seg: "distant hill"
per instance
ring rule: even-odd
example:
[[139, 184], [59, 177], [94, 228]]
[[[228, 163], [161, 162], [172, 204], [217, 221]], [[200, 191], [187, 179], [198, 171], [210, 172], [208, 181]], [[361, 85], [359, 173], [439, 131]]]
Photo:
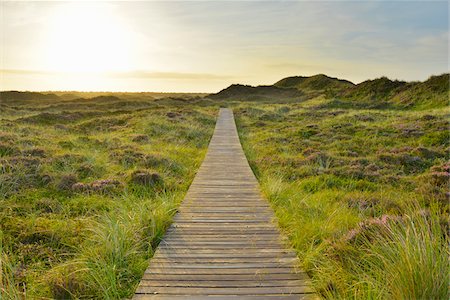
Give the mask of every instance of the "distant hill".
[[140, 100], [147, 101], [157, 99], [162, 99], [172, 97], [177, 97], [189, 99], [193, 99], [197, 97], [203, 97], [209, 94], [205, 93], [181, 93], [169, 92], [165, 93], [161, 92], [91, 92], [69, 91], [32, 92], [26, 91], [0, 91], [0, 103], [15, 104], [26, 104], [31, 101], [46, 102], [50, 103], [59, 101], [70, 102], [86, 101], [99, 102], [109, 102], [127, 100], [136, 101]]
[[35, 100], [42, 101], [53, 100], [57, 100], [61, 99], [56, 95], [54, 94], [50, 94], [35, 92], [29, 92], [9, 91], [4, 91], [0, 92], [0, 102], [21, 101], [28, 101]]
[[295, 76], [284, 78], [270, 86], [259, 86], [255, 87], [246, 85], [234, 84], [216, 94], [208, 95], [209, 99], [232, 100], [252, 100], [257, 101], [264, 100], [275, 101], [288, 99], [297, 101], [311, 99], [322, 95], [331, 100], [326, 106], [348, 107], [385, 108], [389, 107], [408, 108], [427, 108], [442, 107], [449, 104], [449, 74], [444, 74], [437, 76], [432, 76], [424, 82], [408, 82], [390, 79], [385, 77], [369, 80], [356, 84], [346, 80], [331, 77], [321, 74], [308, 77], [302, 76]]
[[247, 85], [234, 84], [216, 94], [209, 95], [208, 98], [222, 100], [228, 99], [239, 100], [258, 100], [271, 99], [275, 98], [278, 99], [297, 98], [301, 97], [303, 93], [296, 89], [292, 88], [281, 88], [274, 86], [259, 86], [255, 87]]
[[449, 73], [436, 76], [432, 76], [426, 81], [411, 84], [408, 89], [404, 89], [392, 97], [392, 102], [402, 106], [408, 107], [412, 106], [426, 108], [439, 107], [449, 105], [450, 76]]
[[409, 87], [409, 83], [402, 81], [392, 81], [386, 77], [382, 77], [377, 79], [372, 80], [368, 80], [358, 84], [348, 89], [342, 91], [339, 95], [341, 98], [358, 100], [359, 101], [376, 101], [382, 99], [384, 100], [388, 98], [392, 97], [398, 93]]
[[199, 97], [207, 97], [206, 100], [265, 101], [278, 101], [299, 102], [321, 96], [329, 100], [325, 105], [331, 107], [400, 108], [428, 108], [443, 107], [449, 105], [449, 93], [450, 73], [434, 76], [423, 82], [408, 82], [390, 79], [385, 77], [369, 80], [356, 84], [346, 80], [331, 77], [321, 74], [308, 77], [302, 76], [295, 76], [283, 78], [273, 85], [257, 86], [234, 84], [217, 93], [208, 95], [199, 93], [194, 94], [176, 93], [152, 93], [148, 92], [138, 93], [85, 92], [40, 92], [0, 91], [0, 102], [7, 105], [19, 103], [26, 104], [30, 101], [52, 102], [57, 101], [74, 102], [95, 100], [93, 102], [116, 102], [119, 106], [122, 100], [141, 100], [145, 101], [171, 97], [171, 101], [179, 101], [176, 99], [203, 99]]
[[337, 92], [356, 86], [351, 82], [346, 80], [330, 77], [323, 74], [320, 74], [309, 77], [297, 76], [289, 77], [282, 79], [274, 84], [274, 86], [285, 88], [295, 88], [302, 91], [333, 91]]
[[427, 80], [423, 82], [409, 82], [394, 80], [394, 81], [384, 77], [372, 80], [368, 80], [361, 83], [338, 94], [336, 98], [345, 102], [353, 102], [354, 105], [359, 106], [376, 107], [380, 108], [388, 106], [399, 107], [411, 107], [426, 108], [441, 107], [449, 104], [449, 74], [444, 74], [437, 76], [432, 76]]

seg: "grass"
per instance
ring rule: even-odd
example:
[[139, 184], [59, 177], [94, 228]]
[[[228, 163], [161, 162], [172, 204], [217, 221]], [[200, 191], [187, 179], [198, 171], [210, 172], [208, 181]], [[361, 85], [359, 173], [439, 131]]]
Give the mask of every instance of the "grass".
[[40, 99], [17, 102], [15, 107], [7, 101], [1, 105], [2, 112], [0, 143], [0, 207], [1, 299], [38, 298], [67, 299], [123, 299], [131, 296], [159, 242], [201, 162], [213, 131], [217, 108], [194, 106], [196, 99], [185, 99], [190, 105], [167, 99], [154, 100], [145, 96], [133, 95], [137, 98], [124, 100], [116, 97], [97, 97], [91, 100], [80, 99], [61, 101]]
[[[363, 98], [337, 98], [338, 92], [329, 90], [308, 92], [299, 97], [286, 99], [264, 94], [243, 97], [249, 101], [208, 99], [192, 95], [58, 93], [36, 98], [31, 93], [14, 102], [14, 94], [0, 105], [1, 118], [0, 123], [0, 294], [2, 299], [42, 298], [61, 299], [123, 299], [131, 296], [203, 158], [213, 130], [218, 106], [228, 106], [234, 109], [240, 137], [251, 165], [276, 214], [280, 228], [289, 238], [319, 295], [327, 299], [448, 299], [448, 219], [449, 145], [448, 120], [449, 110], [442, 102], [444, 92], [440, 83], [445, 76], [438, 76], [423, 83], [409, 84], [419, 93], [415, 94], [394, 86], [394, 93], [379, 86], [383, 79], [361, 85]], [[374, 94], [364, 88], [375, 84], [383, 98], [373, 100]], [[317, 76], [319, 88], [330, 80]], [[389, 105], [381, 105], [385, 97], [391, 97]]]
[[447, 299], [449, 295], [448, 286], [448, 203], [447, 186], [449, 177], [447, 160], [449, 143], [447, 127], [448, 108], [415, 110], [349, 108], [345, 106], [332, 109], [327, 105], [334, 100], [321, 97], [301, 103], [288, 105], [274, 103], [255, 106], [241, 103], [235, 106], [240, 135], [251, 165], [275, 211], [280, 226], [297, 252], [303, 267], [311, 276], [316, 289], [321, 296], [328, 299]]
[[393, 81], [385, 77], [372, 80], [368, 80], [350, 88], [333, 94], [335, 100], [330, 103], [330, 107], [342, 107], [353, 108], [358, 107], [362, 108], [366, 107], [379, 108], [404, 109], [424, 109], [443, 108], [449, 105], [449, 100], [448, 94], [449, 88], [449, 73], [436, 76], [432, 76], [423, 82], [413, 82]]

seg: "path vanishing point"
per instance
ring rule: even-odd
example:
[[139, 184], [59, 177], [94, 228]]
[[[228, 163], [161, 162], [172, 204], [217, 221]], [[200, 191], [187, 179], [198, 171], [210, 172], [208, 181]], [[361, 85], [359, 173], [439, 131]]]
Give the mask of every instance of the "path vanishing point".
[[175, 217], [173, 223], [158, 247], [137, 289], [133, 299], [316, 299], [308, 277], [302, 270], [297, 269], [297, 258], [293, 250], [287, 248], [273, 220], [274, 215], [267, 201], [262, 198], [258, 183], [248, 163], [240, 143], [232, 111], [228, 109], [220, 109], [214, 134], [210, 142], [207, 154]]

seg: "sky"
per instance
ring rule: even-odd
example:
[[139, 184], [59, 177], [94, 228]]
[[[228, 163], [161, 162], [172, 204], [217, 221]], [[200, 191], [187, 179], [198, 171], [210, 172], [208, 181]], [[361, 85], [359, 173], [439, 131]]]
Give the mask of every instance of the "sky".
[[426, 80], [430, 75], [449, 72], [449, 3], [445, 1], [136, 1], [80, 1], [74, 2], [52, 1], [0, 1], [0, 90], [25, 90], [46, 91], [53, 90], [118, 91], [216, 92], [234, 83], [257, 85], [271, 84], [286, 76], [323, 74], [350, 80], [356, 83], [383, 76], [406, 81]]

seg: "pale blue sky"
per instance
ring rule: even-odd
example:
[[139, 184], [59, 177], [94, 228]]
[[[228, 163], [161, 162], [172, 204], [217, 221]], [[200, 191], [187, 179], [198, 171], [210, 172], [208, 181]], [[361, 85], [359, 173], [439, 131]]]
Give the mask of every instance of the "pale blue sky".
[[448, 12], [448, 1], [263, 1], [196, 1], [84, 2], [3, 2], [1, 4], [1, 32], [0, 89], [43, 90], [186, 91], [215, 92], [232, 83], [259, 84], [270, 84], [286, 76], [323, 73], [357, 82], [385, 75], [393, 79], [423, 80], [433, 74], [448, 72]]

